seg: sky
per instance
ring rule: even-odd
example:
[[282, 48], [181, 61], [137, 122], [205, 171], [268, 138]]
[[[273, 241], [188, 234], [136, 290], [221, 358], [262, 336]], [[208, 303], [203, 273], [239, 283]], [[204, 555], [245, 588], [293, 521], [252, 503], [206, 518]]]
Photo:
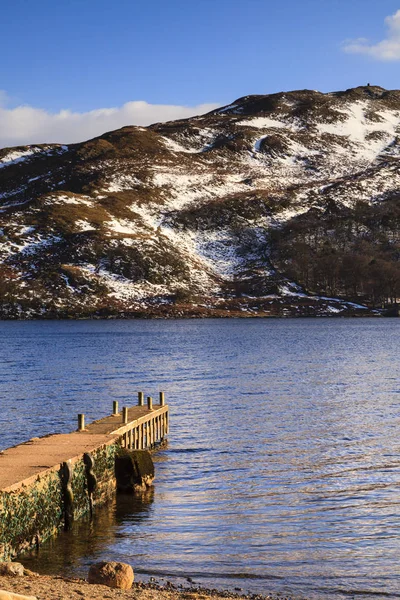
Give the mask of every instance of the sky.
[[3, 56], [0, 65], [0, 147], [47, 142], [71, 143], [99, 135], [105, 131], [132, 124], [142, 125], [195, 115], [232, 102], [240, 96], [308, 88], [328, 92], [370, 83], [390, 89], [400, 88], [400, 0], [112, 0], [1, 0], [0, 36]]

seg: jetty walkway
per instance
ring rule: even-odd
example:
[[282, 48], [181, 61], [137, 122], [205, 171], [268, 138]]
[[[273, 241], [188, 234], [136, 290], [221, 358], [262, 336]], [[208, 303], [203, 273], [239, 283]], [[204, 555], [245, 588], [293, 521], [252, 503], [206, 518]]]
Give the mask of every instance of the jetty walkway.
[[[117, 481], [116, 463], [128, 456], [128, 472], [118, 475], [131, 477], [146, 461], [146, 454], [140, 451], [153, 449], [164, 440], [168, 433], [169, 424], [168, 407], [165, 403], [163, 391], [159, 395], [159, 403], [155, 404], [149, 395], [145, 404], [143, 392], [139, 392], [137, 406], [118, 408], [118, 402], [113, 401], [113, 414], [85, 426], [85, 415], [78, 414], [78, 430], [67, 434], [56, 434], [33, 439], [0, 452], [0, 561], [8, 560], [32, 548], [37, 548], [47, 539], [62, 529], [69, 529], [74, 521], [104, 503], [117, 491]], [[129, 454], [124, 450], [137, 450]]]
[[78, 415], [78, 430], [67, 434], [54, 434], [39, 438], [35, 438], [0, 452], [0, 491], [14, 491], [22, 485], [27, 486], [48, 471], [60, 469], [60, 464], [75, 459], [100, 447], [119, 442], [122, 447], [132, 449], [151, 449], [157, 444], [164, 440], [168, 432], [168, 407], [165, 403], [164, 393], [160, 392], [159, 404], [153, 404], [152, 398], [148, 397], [145, 405], [143, 392], [138, 392], [138, 406], [124, 407], [119, 413], [117, 401], [113, 402], [113, 414], [84, 426], [84, 415]]

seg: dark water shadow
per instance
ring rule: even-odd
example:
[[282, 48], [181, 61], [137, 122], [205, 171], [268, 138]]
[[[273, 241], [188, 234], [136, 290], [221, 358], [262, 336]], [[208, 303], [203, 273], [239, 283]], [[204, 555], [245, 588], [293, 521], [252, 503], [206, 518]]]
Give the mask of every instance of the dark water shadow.
[[62, 531], [56, 536], [42, 544], [39, 549], [25, 554], [19, 558], [25, 567], [42, 574], [86, 575], [85, 558], [90, 556], [90, 562], [95, 562], [96, 556], [104, 553], [119, 537], [118, 529], [123, 521], [138, 522], [146, 521], [149, 516], [154, 499], [154, 489], [150, 488], [147, 492], [133, 495], [127, 494], [119, 494], [103, 507], [96, 507], [92, 520], [88, 515], [74, 522], [71, 530], [67, 532]]

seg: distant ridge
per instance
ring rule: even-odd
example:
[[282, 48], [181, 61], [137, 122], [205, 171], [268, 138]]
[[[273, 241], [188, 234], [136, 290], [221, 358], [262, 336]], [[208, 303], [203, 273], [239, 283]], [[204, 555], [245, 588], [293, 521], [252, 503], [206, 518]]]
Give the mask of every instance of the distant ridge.
[[202, 116], [143, 127], [128, 126], [85, 142], [66, 146], [54, 144], [26, 146], [0, 150], [0, 318], [96, 317], [259, 316], [375, 315], [383, 307], [396, 315], [396, 303], [400, 293], [399, 245], [400, 193], [399, 157], [400, 91], [369, 85], [328, 93], [307, 90], [246, 96]]

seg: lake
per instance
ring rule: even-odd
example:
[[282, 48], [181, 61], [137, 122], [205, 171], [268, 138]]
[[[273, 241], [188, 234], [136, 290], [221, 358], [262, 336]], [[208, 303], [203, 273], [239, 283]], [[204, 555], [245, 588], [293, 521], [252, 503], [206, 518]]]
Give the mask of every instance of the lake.
[[90, 562], [103, 559], [130, 562], [140, 581], [151, 577], [186, 584], [189, 576], [196, 584], [265, 593], [270, 591], [316, 598], [400, 598], [400, 545], [399, 522], [400, 496], [400, 397], [398, 345], [400, 319], [281, 319], [239, 320], [8, 322], [0, 323], [0, 424], [2, 432], [0, 447], [4, 448], [35, 436], [76, 429], [76, 413], [85, 412], [87, 422], [112, 413], [112, 401], [135, 404], [138, 390], [155, 397], [163, 389], [170, 408], [171, 429], [167, 448], [155, 454], [156, 476], [154, 491], [137, 498], [120, 498], [98, 511], [92, 523], [85, 519], [75, 525], [74, 531], [44, 545], [38, 558], [27, 559], [27, 564], [42, 572], [86, 575]]

